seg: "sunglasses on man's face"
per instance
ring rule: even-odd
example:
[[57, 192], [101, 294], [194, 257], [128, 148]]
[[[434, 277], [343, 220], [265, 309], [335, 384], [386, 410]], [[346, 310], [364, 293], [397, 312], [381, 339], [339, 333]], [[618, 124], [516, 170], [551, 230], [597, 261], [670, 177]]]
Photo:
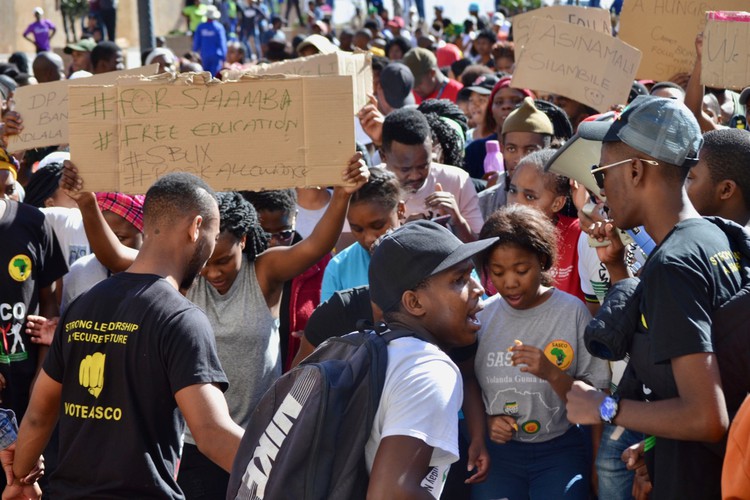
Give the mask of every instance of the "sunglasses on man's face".
[[285, 241], [290, 240], [294, 235], [294, 229], [289, 229], [273, 233], [269, 233], [270, 240]]
[[597, 185], [600, 189], [604, 189], [604, 175], [603, 171], [612, 167], [618, 166], [632, 161], [637, 159], [644, 163], [652, 165], [656, 165], [660, 164], [657, 161], [638, 158], [630, 158], [607, 165], [602, 166], [596, 165], [592, 165], [591, 172], [595, 179]]

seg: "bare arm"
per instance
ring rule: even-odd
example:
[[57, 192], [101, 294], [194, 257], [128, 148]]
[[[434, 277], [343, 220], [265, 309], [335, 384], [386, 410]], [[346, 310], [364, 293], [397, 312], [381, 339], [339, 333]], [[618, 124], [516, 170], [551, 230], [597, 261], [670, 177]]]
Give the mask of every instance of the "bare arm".
[[434, 498], [427, 490], [421, 487], [421, 483], [429, 471], [429, 462], [434, 449], [417, 438], [405, 436], [388, 436], [381, 440], [373, 463], [367, 495], [367, 500], [429, 500]]
[[351, 159], [341, 179], [349, 185], [335, 187], [329, 205], [324, 214], [309, 237], [290, 247], [276, 247], [268, 250], [256, 258], [256, 271], [259, 284], [269, 307], [277, 302], [284, 282], [302, 273], [321, 259], [324, 255], [332, 250], [341, 232], [351, 195], [368, 181], [369, 173], [362, 159], [361, 153], [357, 153]]
[[216, 464], [228, 472], [230, 472], [242, 437], [244, 433], [243, 429], [233, 422], [228, 412], [226, 401], [220, 389], [212, 384], [197, 384], [183, 388], [175, 394], [175, 398], [200, 451]]
[[42, 370], [38, 375], [32, 391], [30, 402], [20, 427], [13, 466], [13, 473], [16, 478], [25, 478], [35, 466], [48, 441], [58, 417], [62, 385], [51, 378]]
[[56, 297], [54, 283], [49, 286], [39, 289], [39, 311], [40, 315], [49, 318], [59, 316], [59, 309]]
[[310, 343], [303, 334], [301, 338], [300, 346], [296, 355], [293, 361], [292, 361], [290, 369], [295, 367], [315, 350], [315, 346]]
[[[52, 285], [40, 289], [39, 296], [40, 313], [47, 318], [59, 317], [59, 309], [56, 297], [53, 283]], [[49, 349], [48, 345], [39, 345], [38, 362], [36, 369], [36, 377], [38, 378], [40, 373], [42, 372], [42, 365], [47, 353]]]
[[474, 370], [474, 357], [459, 364], [464, 386], [464, 398], [462, 408], [470, 437], [468, 453], [468, 467], [476, 472], [465, 482], [470, 484], [484, 481], [489, 471], [490, 459], [485, 445], [486, 431], [486, 414], [480, 387], [476, 378]]
[[[616, 424], [635, 431], [670, 439], [714, 442], [720, 440], [726, 432], [729, 423], [724, 396], [722, 392], [716, 356], [712, 353], [695, 353], [671, 359], [673, 372], [679, 395], [675, 398], [652, 402], [642, 402], [630, 400], [621, 401], [619, 411], [615, 419]], [[599, 422], [599, 406], [605, 394], [581, 382], [576, 382], [568, 395], [568, 417], [573, 423], [594, 424]]]
[[114, 273], [120, 272], [130, 267], [139, 252], [122, 244], [106, 222], [98, 206], [94, 193], [83, 191], [83, 181], [78, 174], [78, 170], [73, 163], [66, 160], [64, 164], [63, 176], [60, 181], [60, 188], [77, 203], [82, 214], [85, 231], [90, 245], [98, 260], [108, 269]]
[[704, 88], [701, 83], [702, 67], [702, 49], [703, 35], [699, 34], [696, 38], [695, 43], [697, 56], [694, 67], [686, 88], [685, 104], [691, 111], [698, 122], [702, 132], [706, 132], [720, 127], [703, 111], [703, 104]]

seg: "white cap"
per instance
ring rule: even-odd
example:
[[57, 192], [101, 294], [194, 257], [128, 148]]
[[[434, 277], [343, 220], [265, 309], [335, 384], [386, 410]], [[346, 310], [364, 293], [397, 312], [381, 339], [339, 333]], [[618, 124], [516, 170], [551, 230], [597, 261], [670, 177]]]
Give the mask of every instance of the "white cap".
[[73, 80], [83, 78], [89, 77], [93, 76], [93, 74], [85, 70], [79, 70], [70, 75], [69, 80]]
[[42, 8], [40, 7], [36, 7], [33, 12], [35, 14], [39, 14], [37, 15], [43, 16], [44, 14], [44, 12]]
[[58, 163], [62, 164], [63, 160], [70, 160], [70, 153], [66, 151], [56, 151], [49, 154], [39, 161], [37, 170], [43, 168], [51, 163]]

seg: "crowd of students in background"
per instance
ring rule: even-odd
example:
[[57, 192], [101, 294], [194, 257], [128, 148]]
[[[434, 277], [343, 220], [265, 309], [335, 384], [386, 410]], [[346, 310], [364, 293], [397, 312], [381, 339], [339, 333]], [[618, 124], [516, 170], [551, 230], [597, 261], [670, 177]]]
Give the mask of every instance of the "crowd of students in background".
[[[370, 296], [373, 254], [384, 236], [423, 219], [447, 227], [462, 244], [491, 239], [462, 280], [484, 290], [485, 306], [468, 314], [478, 331], [476, 342], [438, 343], [458, 348], [449, 352], [463, 379], [463, 414], [452, 421], [457, 444], [429, 441], [438, 467], [459, 458], [433, 495], [445, 498], [648, 498], [722, 498], [748, 498], [747, 463], [722, 467], [724, 449], [707, 443], [722, 440], [733, 417], [727, 457], [747, 452], [747, 404], [726, 409], [710, 337], [711, 314], [746, 285], [743, 238], [698, 216], [718, 216], [743, 227], [750, 223], [750, 132], [743, 130], [750, 91], [704, 88], [700, 83], [702, 36], [697, 35], [694, 71], [662, 82], [635, 80], [627, 99], [604, 115], [566, 96], [513, 87], [514, 53], [511, 11], [484, 12], [471, 3], [462, 24], [445, 18], [437, 6], [429, 24], [416, 6], [393, 14], [375, 2], [346, 26], [332, 25], [332, 3], [288, 1], [284, 18], [259, 0], [195, 1], [182, 10], [194, 50], [175, 55], [164, 37], [142, 54], [142, 64], [158, 64], [160, 73], [207, 71], [219, 78], [255, 64], [341, 51], [368, 51], [372, 57], [374, 92], [356, 117], [358, 152], [347, 168], [358, 189], [304, 188], [218, 194], [219, 228], [214, 250], [185, 296], [206, 313], [230, 390], [224, 394], [232, 421], [244, 428], [264, 391], [329, 337], [354, 330], [357, 319], [401, 318]], [[136, 265], [144, 239], [144, 197], [113, 193], [87, 193], [65, 145], [0, 155], [0, 196], [7, 201], [0, 224], [3, 240], [0, 261], [9, 263], [0, 294], [2, 401], [23, 421], [35, 377], [54, 338], [60, 315], [93, 285]], [[67, 44], [68, 65], [49, 48], [56, 29], [35, 9], [36, 22], [25, 31], [38, 52], [31, 65], [23, 52], [0, 64], [3, 142], [29, 126], [12, 107], [16, 87], [124, 69], [123, 51], [113, 42], [114, 28], [102, 30], [94, 16], [84, 38]], [[628, 359], [608, 362], [589, 352], [583, 336], [589, 322], [614, 309], [605, 299], [641, 274], [635, 341], [651, 338], [649, 348], [635, 343]], [[187, 498], [222, 498], [229, 480], [226, 465], [188, 431], [176, 484]], [[601, 141], [602, 155], [591, 160], [598, 190], [548, 169], [562, 146], [579, 139]], [[657, 245], [650, 255], [633, 241], [622, 243], [614, 227], [645, 228]], [[71, 456], [57, 449], [55, 433], [45, 453], [49, 469], [69, 472]], [[298, 35], [288, 38], [293, 8], [298, 18]], [[368, 457], [374, 476], [383, 481], [383, 470]], [[598, 413], [605, 403], [613, 405], [613, 414]], [[48, 364], [52, 377], [60, 365]]]

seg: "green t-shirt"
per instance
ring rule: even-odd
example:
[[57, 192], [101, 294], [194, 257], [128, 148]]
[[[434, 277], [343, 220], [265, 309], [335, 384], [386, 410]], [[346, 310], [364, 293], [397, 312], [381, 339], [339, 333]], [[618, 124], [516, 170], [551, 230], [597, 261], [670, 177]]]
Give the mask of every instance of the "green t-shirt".
[[198, 5], [194, 5], [188, 6], [183, 9], [182, 13], [189, 18], [189, 23], [188, 27], [191, 32], [195, 32], [199, 24], [206, 21], [206, 17], [208, 10], [207, 6], [203, 4]]

